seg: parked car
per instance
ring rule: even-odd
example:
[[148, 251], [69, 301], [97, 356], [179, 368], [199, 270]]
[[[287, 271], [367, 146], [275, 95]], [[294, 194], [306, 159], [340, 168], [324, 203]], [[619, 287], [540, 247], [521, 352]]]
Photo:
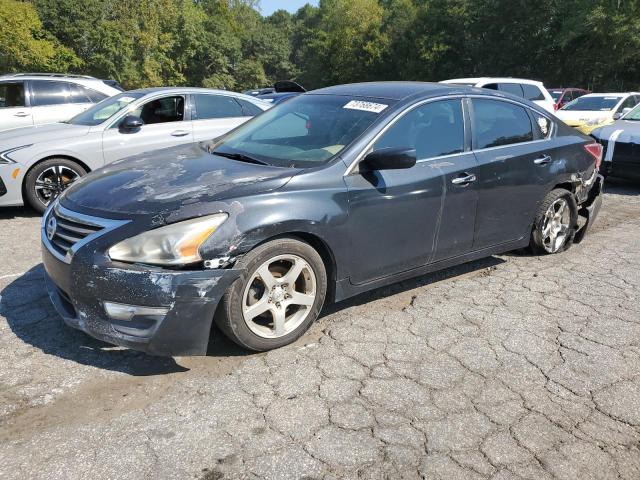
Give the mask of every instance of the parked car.
[[87, 76], [60, 74], [25, 74], [0, 75], [0, 131], [19, 127], [37, 125], [67, 120], [105, 98], [118, 94], [122, 91], [102, 80]]
[[42, 221], [43, 258], [50, 297], [66, 323], [105, 341], [160, 355], [205, 354], [213, 320], [235, 343], [252, 350], [266, 350], [292, 343], [316, 320], [325, 300], [337, 301], [394, 282], [486, 256], [528, 246], [541, 253], [558, 253], [581, 239], [600, 207], [602, 177], [597, 173], [602, 147], [527, 100], [486, 90], [416, 82], [384, 82], [330, 87], [305, 94], [280, 104], [217, 140], [151, 152], [109, 164], [68, 189], [49, 207]]
[[272, 106], [250, 96], [218, 90], [188, 88], [153, 88], [125, 92], [109, 98], [65, 122], [0, 132], [0, 206], [30, 205], [42, 213], [50, 201], [75, 181], [90, 171], [124, 157], [155, 149], [197, 142], [219, 136]]
[[630, 92], [628, 93], [593, 93], [582, 96], [566, 105], [556, 112], [556, 116], [568, 125], [576, 128], [583, 133], [588, 135], [597, 127], [608, 124], [619, 118], [624, 114], [628, 112], [640, 102], [640, 93]]
[[554, 102], [554, 109], [557, 110], [561, 108], [568, 103], [584, 95], [591, 93], [590, 91], [578, 88], [552, 88], [548, 90]]
[[596, 128], [591, 134], [604, 148], [604, 157], [599, 171], [605, 176], [610, 176], [640, 180], [640, 104], [619, 119], [609, 125]]
[[306, 90], [296, 82], [288, 81], [279, 81], [275, 83], [273, 88], [265, 88], [252, 90], [245, 92], [245, 93], [256, 97], [264, 101], [275, 104], [299, 95], [305, 92]]
[[533, 102], [550, 112], [554, 112], [554, 101], [542, 82], [531, 80], [506, 77], [507, 78], [495, 77], [479, 77], [477, 78], [463, 78], [447, 80], [440, 82], [442, 83], [477, 87], [500, 91], [515, 95]]

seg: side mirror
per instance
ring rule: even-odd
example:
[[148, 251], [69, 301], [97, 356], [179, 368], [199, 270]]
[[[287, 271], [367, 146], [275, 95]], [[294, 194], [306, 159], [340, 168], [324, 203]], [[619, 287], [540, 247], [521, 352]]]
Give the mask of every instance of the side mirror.
[[364, 159], [361, 164], [367, 170], [382, 170], [407, 169], [416, 165], [416, 150], [412, 148], [400, 148], [390, 147], [371, 152]]
[[613, 116], [613, 120], [619, 120], [623, 113], [619, 112], [615, 112]]
[[120, 125], [119, 129], [126, 133], [135, 133], [144, 125], [144, 121], [140, 117], [133, 115], [127, 115], [123, 120]]

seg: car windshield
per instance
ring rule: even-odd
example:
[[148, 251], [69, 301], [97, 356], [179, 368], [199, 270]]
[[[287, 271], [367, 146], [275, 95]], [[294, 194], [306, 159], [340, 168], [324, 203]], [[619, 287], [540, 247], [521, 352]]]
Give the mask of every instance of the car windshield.
[[386, 99], [325, 95], [307, 95], [299, 96], [280, 104], [256, 117], [209, 146], [209, 151], [240, 160], [252, 159], [257, 162], [276, 166], [293, 167], [312, 167], [328, 161], [342, 151], [366, 130], [375, 121], [378, 116], [394, 102]]
[[563, 93], [563, 91], [553, 91], [549, 90], [549, 92], [554, 101], [556, 102], [559, 100]]
[[141, 93], [126, 92], [103, 100], [87, 110], [73, 117], [68, 123], [75, 125], [95, 126], [102, 123], [126, 107], [132, 102], [142, 97], [145, 94]]
[[610, 111], [619, 103], [622, 98], [621, 96], [584, 96], [575, 100], [564, 106], [561, 110], [572, 111]]
[[631, 111], [624, 115], [623, 119], [625, 120], [632, 121], [640, 121], [640, 104], [631, 110]]

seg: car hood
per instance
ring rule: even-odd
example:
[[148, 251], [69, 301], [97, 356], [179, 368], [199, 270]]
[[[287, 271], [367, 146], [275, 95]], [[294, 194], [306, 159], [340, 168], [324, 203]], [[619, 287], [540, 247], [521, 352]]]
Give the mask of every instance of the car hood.
[[64, 123], [53, 123], [34, 126], [16, 128], [0, 132], [0, 149], [4, 150], [10, 148], [26, 145], [35, 144], [42, 142], [48, 142], [56, 140], [63, 140], [83, 136], [87, 134], [91, 127], [80, 125], [75, 125]]
[[598, 140], [609, 140], [615, 132], [615, 138], [617, 142], [640, 144], [640, 121], [631, 121], [619, 120], [611, 124], [597, 129], [592, 132], [592, 135]]
[[585, 123], [586, 121], [597, 120], [603, 121], [612, 117], [613, 113], [612, 111], [601, 112], [599, 111], [571, 111], [558, 110], [555, 113], [558, 118], [568, 124], [573, 125]]
[[208, 153], [200, 143], [149, 152], [114, 162], [82, 178], [66, 191], [61, 200], [62, 204], [73, 210], [85, 210], [108, 213], [107, 217], [116, 217], [120, 214], [154, 214], [166, 217], [182, 216], [180, 210], [202, 214], [208, 213], [208, 205], [238, 197], [271, 191], [284, 186], [297, 171], [296, 169], [251, 164], [225, 158]]

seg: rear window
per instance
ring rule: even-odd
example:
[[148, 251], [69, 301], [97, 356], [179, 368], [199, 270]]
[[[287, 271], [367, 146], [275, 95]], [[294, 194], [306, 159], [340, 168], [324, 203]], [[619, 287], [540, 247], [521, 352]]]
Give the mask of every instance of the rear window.
[[71, 93], [68, 87], [68, 83], [56, 81], [38, 80], [31, 80], [31, 87], [33, 94], [33, 100], [32, 102], [34, 106], [40, 106], [57, 105], [71, 103], [76, 103], [72, 100]]
[[217, 95], [195, 94], [196, 118], [198, 120], [206, 119], [229, 118], [240, 117], [244, 116], [241, 106], [233, 97], [224, 95]]
[[241, 105], [243, 112], [245, 116], [254, 116], [259, 114], [264, 111], [258, 107], [254, 104], [244, 99], [236, 98], [236, 101]]
[[474, 149], [480, 149], [519, 143], [533, 140], [533, 131], [530, 117], [524, 108], [514, 104], [502, 101], [479, 99], [473, 99]]
[[522, 87], [520, 84], [514, 83], [499, 83], [498, 86], [498, 90], [515, 95], [520, 97], [524, 96]]
[[524, 98], [529, 99], [527, 100], [533, 101], [546, 100], [543, 93], [538, 86], [529, 84], [522, 84], [522, 88], [524, 93]]
[[561, 91], [549, 91], [550, 94], [552, 98], [555, 102], [558, 102], [561, 97], [562, 97], [563, 91], [559, 90]]
[[564, 106], [561, 110], [572, 111], [612, 111], [622, 98], [621, 96], [583, 96]]

